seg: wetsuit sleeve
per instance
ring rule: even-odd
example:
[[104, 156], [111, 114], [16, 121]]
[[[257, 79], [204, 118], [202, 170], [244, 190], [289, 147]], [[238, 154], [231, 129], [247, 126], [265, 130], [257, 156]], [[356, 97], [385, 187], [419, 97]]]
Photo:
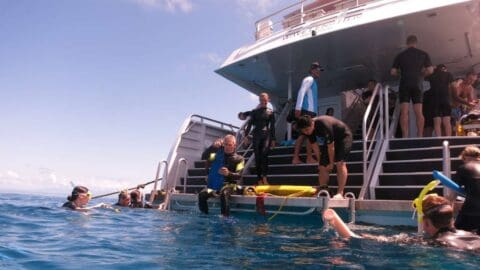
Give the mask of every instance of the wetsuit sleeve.
[[225, 177], [225, 180], [230, 181], [235, 181], [240, 179], [241, 177], [241, 175], [245, 165], [244, 160], [244, 158], [238, 155], [235, 159], [236, 159], [236, 162], [234, 171], [230, 171], [229, 169], [229, 172], [228, 176]]
[[303, 101], [305, 97], [307, 90], [312, 86], [313, 82], [313, 77], [309, 76], [303, 80], [297, 96], [297, 104], [296, 102], [295, 110], [301, 110], [302, 108]]
[[466, 174], [466, 169], [464, 165], [461, 165], [457, 170], [455, 175], [454, 175], [452, 180], [461, 186], [463, 186], [465, 185], [465, 181], [464, 181]]
[[247, 112], [242, 112], [242, 113], [245, 117], [249, 117], [251, 115], [252, 111], [245, 111]]
[[432, 66], [432, 63], [429, 55], [427, 54], [429, 53], [425, 53], [424, 66], [424, 67], [428, 67]]
[[400, 68], [400, 64], [399, 55], [397, 55], [394, 60], [392, 67], [393, 68], [398, 69]]
[[269, 123], [270, 125], [270, 135], [271, 141], [276, 141], [275, 134], [275, 116], [273, 111], [272, 110], [270, 117]]

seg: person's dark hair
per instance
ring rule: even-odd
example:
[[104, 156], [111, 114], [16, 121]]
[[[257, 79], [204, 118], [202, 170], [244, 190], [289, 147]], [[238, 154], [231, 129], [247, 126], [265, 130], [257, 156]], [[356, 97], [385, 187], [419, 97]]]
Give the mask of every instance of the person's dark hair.
[[378, 82], [374, 79], [369, 79], [367, 83], [373, 82], [375, 84]]
[[299, 130], [309, 127], [310, 127], [311, 123], [311, 116], [307, 115], [302, 115], [296, 122], [296, 128]]
[[416, 44], [418, 41], [416, 36], [414, 35], [410, 35], [407, 37], [406, 44], [408, 45], [412, 44]]
[[73, 190], [72, 191], [71, 195], [67, 197], [68, 202], [69, 201], [73, 201], [77, 199], [79, 195], [79, 194], [83, 194], [88, 193], [89, 189], [83, 186], [75, 186]]
[[333, 116], [334, 112], [334, 108], [332, 107], [330, 107], [326, 109], [325, 115]]
[[131, 203], [133, 207], [142, 207], [143, 202], [142, 201], [141, 192], [138, 190], [134, 190], [130, 193]]
[[130, 198], [130, 193], [129, 195], [128, 190], [124, 190], [120, 192], [118, 196], [118, 203], [120, 203], [123, 199]]
[[423, 200], [422, 205], [423, 210], [424, 214], [424, 218], [428, 218], [437, 229], [444, 228], [451, 228], [453, 223], [452, 224], [453, 218], [453, 209], [450, 204], [450, 202], [445, 198], [440, 196], [430, 195]]

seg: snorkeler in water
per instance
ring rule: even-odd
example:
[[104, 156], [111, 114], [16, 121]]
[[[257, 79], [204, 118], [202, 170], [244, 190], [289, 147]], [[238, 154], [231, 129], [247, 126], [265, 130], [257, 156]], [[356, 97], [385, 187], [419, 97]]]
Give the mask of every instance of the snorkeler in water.
[[68, 201], [64, 203], [62, 207], [65, 207], [72, 210], [83, 210], [87, 209], [86, 206], [90, 200], [92, 196], [91, 192], [86, 187], [82, 186], [75, 186], [70, 196], [66, 197]]
[[[480, 252], [480, 236], [467, 231], [459, 230], [454, 227], [453, 208], [450, 203], [446, 198], [433, 194], [429, 194], [422, 200], [423, 216], [423, 230], [425, 238], [429, 244], [449, 247], [462, 250], [469, 251]], [[363, 234], [359, 236], [350, 230], [333, 209], [326, 209], [323, 215], [324, 221], [329, 223], [337, 232], [341, 237], [346, 238], [354, 237], [357, 238], [367, 238], [377, 240], [381, 240], [389, 242], [388, 238]], [[403, 242], [414, 242], [419, 243], [418, 239], [402, 239]], [[395, 239], [391, 239], [391, 242], [395, 242]]]
[[113, 209], [116, 211], [119, 209], [112, 208], [110, 204], [102, 203], [97, 204], [93, 206], [87, 207], [87, 205], [91, 199], [92, 198], [92, 194], [87, 187], [81, 186], [75, 186], [70, 196], [66, 197], [68, 201], [61, 206], [71, 210], [81, 211], [85, 211], [96, 208], [108, 208]]

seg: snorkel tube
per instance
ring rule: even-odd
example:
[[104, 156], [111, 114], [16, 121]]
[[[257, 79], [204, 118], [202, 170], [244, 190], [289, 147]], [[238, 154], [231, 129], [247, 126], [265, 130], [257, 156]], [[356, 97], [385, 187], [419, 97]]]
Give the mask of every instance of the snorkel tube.
[[422, 226], [423, 218], [423, 212], [422, 203], [424, 198], [427, 194], [429, 192], [433, 190], [440, 182], [439, 180], [433, 180], [427, 184], [421, 191], [419, 195], [416, 199], [413, 200], [413, 207], [416, 209], [417, 213], [417, 221], [418, 233], [421, 233], [423, 230]]
[[463, 197], [466, 197], [465, 190], [462, 188], [456, 183], [446, 176], [440, 172], [436, 170], [434, 170], [433, 173], [433, 177], [436, 179], [440, 180], [443, 185], [455, 191], [455, 192]]

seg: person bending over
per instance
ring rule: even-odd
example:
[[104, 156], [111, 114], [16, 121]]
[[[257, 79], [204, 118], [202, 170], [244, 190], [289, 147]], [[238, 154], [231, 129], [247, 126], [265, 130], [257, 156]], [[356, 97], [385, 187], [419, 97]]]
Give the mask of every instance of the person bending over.
[[237, 182], [241, 177], [241, 173], [244, 167], [244, 158], [235, 152], [236, 146], [236, 138], [232, 135], [226, 135], [224, 138], [223, 145], [216, 153], [210, 156], [210, 158], [207, 162], [208, 170], [207, 187], [198, 194], [199, 208], [201, 212], [208, 214], [208, 205], [207, 200], [212, 197], [216, 197], [220, 196], [221, 204], [221, 211], [222, 215], [227, 216], [229, 215], [229, 203], [230, 195], [237, 190]]
[[260, 103], [257, 109], [252, 110], [250, 114], [249, 113], [250, 119], [246, 127], [244, 137], [247, 137], [253, 125], [253, 136], [252, 140], [255, 157], [256, 168], [258, 183], [260, 185], [268, 185], [267, 177], [268, 173], [268, 155], [271, 148], [275, 146], [275, 119], [273, 111], [267, 107], [269, 97], [267, 93], [261, 93], [259, 96], [259, 101]]
[[[297, 122], [297, 126], [301, 131], [308, 138], [319, 161], [319, 180], [320, 188], [326, 188], [329, 178], [329, 173], [333, 170], [333, 166], [336, 165], [338, 187], [337, 194], [333, 197], [339, 199], [343, 198], [344, 190], [348, 176], [348, 172], [346, 164], [346, 160], [350, 152], [353, 138], [352, 133], [347, 125], [342, 121], [330, 116], [321, 116], [313, 118], [307, 115], [301, 117]], [[320, 150], [317, 142], [317, 138], [323, 141], [322, 150], [322, 155], [320, 155]]]

